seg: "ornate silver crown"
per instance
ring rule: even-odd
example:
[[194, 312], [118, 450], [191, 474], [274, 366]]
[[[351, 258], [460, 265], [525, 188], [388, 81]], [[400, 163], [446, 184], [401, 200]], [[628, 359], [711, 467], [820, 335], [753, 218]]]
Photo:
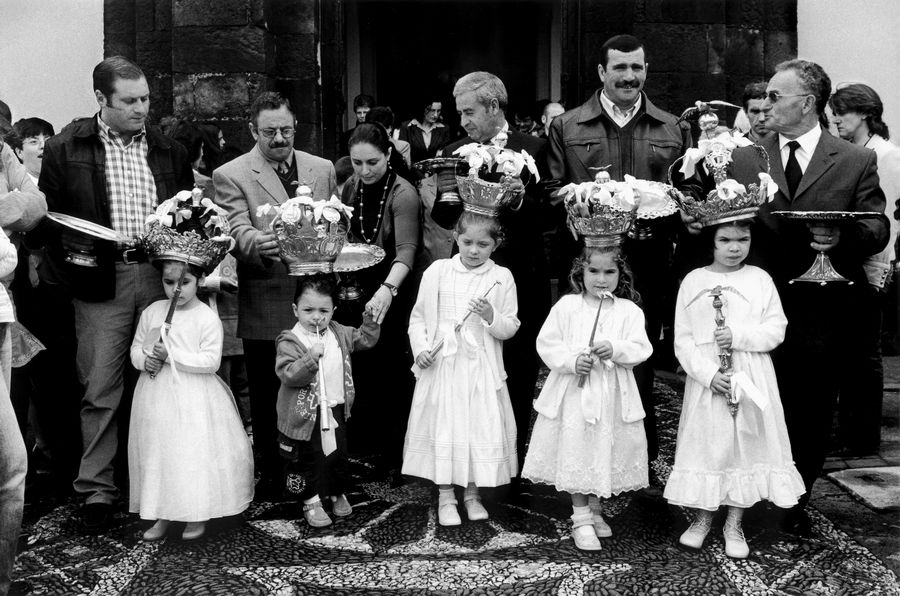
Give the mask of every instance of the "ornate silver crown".
[[507, 182], [490, 182], [480, 178], [456, 176], [457, 183], [464, 210], [496, 218], [502, 208], [511, 202], [516, 196]]
[[257, 215], [261, 217], [269, 213], [275, 213], [269, 227], [276, 236], [281, 257], [288, 269], [289, 275], [298, 276], [333, 272], [335, 263], [343, 248], [346, 240], [352, 208], [344, 204], [334, 196], [328, 201], [313, 201], [310, 188], [301, 185], [297, 190], [297, 195], [279, 206], [266, 204], [258, 208]]
[[148, 217], [146, 224], [146, 231], [140, 242], [151, 261], [166, 260], [184, 261], [201, 268], [207, 273], [212, 272], [234, 245], [234, 240], [228, 233], [229, 227], [224, 211], [207, 198], [201, 198], [202, 193], [198, 188], [193, 191], [183, 191], [159, 205], [155, 213]]

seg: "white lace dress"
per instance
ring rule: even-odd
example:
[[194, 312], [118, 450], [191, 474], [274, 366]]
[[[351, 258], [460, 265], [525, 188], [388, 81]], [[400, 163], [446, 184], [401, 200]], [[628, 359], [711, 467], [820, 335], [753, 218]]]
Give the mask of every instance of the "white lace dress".
[[[253, 461], [252, 450], [230, 390], [216, 374], [220, 361], [223, 338], [222, 323], [211, 309], [198, 301], [188, 308], [175, 310], [168, 342], [170, 358], [153, 380], [146, 371], [141, 373], [134, 393], [128, 447], [130, 486], [129, 510], [144, 519], [195, 522], [239, 514], [246, 509], [253, 497]], [[131, 359], [135, 367], [143, 371], [145, 359], [144, 345], [149, 334], [163, 323], [168, 307], [168, 299], [152, 303], [142, 314], [131, 348]], [[171, 360], [177, 364], [178, 380], [173, 374]]]
[[[414, 355], [443, 339], [444, 345], [435, 363], [424, 371], [414, 367], [417, 377], [404, 448], [402, 473], [431, 480], [437, 484], [452, 484], [465, 486], [471, 481], [480, 487], [492, 487], [506, 484], [517, 472], [516, 427], [502, 365], [502, 340], [513, 336], [519, 325], [514, 281], [508, 269], [495, 264], [490, 260], [480, 267], [470, 270], [461, 264], [457, 256], [433, 264], [425, 274], [416, 304], [411, 314], [409, 332]], [[465, 316], [471, 298], [483, 295], [496, 280], [500, 282], [487, 298], [495, 311], [491, 325], [475, 314], [469, 316], [459, 333], [454, 333], [454, 325]]]
[[[780, 507], [792, 507], [805, 492], [803, 480], [794, 466], [774, 369], [768, 352], [782, 343], [787, 323], [777, 291], [769, 275], [759, 268], [748, 265], [733, 273], [715, 273], [701, 267], [685, 276], [677, 298], [675, 324], [675, 353], [687, 374], [684, 400], [679, 424], [674, 465], [663, 495], [671, 504], [716, 511], [722, 504], [747, 508], [761, 500], [767, 500]], [[740, 399], [737, 417], [732, 417], [723, 397], [713, 395], [709, 385], [719, 368], [719, 350], [714, 340], [715, 314], [709, 291], [721, 285], [725, 324], [733, 333], [733, 385]]]
[[554, 485], [558, 490], [604, 497], [648, 486], [648, 456], [643, 421], [645, 415], [632, 371], [633, 367], [649, 358], [653, 349], [646, 335], [643, 312], [633, 303], [623, 298], [605, 299], [594, 341], [609, 340], [613, 347], [612, 365], [595, 364], [583, 387], [579, 388], [574, 369], [576, 358], [587, 349], [599, 302], [597, 298], [580, 295], [563, 296], [552, 309], [538, 336], [537, 347], [540, 356], [550, 368], [550, 374], [534, 406], [538, 413], [521, 476], [534, 482]]

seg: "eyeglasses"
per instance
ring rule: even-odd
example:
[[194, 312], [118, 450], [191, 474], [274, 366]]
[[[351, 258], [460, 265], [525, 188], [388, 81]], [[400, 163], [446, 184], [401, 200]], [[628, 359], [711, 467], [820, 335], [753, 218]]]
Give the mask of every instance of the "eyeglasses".
[[778, 92], [774, 91], [767, 91], [765, 94], [765, 98], [771, 103], [777, 103], [780, 98], [789, 97], [796, 97], [815, 96], [811, 93], [797, 94], [782, 94]]
[[295, 129], [291, 127], [285, 127], [278, 129], [257, 129], [259, 134], [268, 139], [273, 139], [279, 132], [283, 138], [288, 139], [293, 137], [295, 133]]

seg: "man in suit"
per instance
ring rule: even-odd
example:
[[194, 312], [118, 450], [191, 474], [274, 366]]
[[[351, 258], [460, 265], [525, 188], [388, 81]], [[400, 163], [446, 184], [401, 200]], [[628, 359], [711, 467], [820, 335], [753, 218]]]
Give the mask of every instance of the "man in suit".
[[275, 403], [280, 385], [274, 371], [276, 335], [297, 323], [290, 308], [296, 286], [280, 258], [276, 237], [269, 227], [273, 214], [259, 215], [256, 209], [262, 205], [280, 205], [294, 195], [299, 184], [312, 188], [314, 200], [328, 200], [336, 191], [335, 171], [331, 162], [293, 148], [296, 120], [288, 99], [275, 92], [265, 92], [255, 99], [251, 106], [250, 132], [257, 143], [250, 151], [215, 170], [213, 176], [217, 203], [227, 210], [232, 235], [236, 242], [234, 253], [238, 260], [239, 306], [237, 336], [242, 338], [250, 393], [252, 427], [260, 477], [256, 495], [260, 498], [279, 497], [284, 486], [277, 444]]
[[[509, 374], [507, 381], [518, 432], [518, 454], [520, 466], [524, 458], [539, 363], [535, 345], [536, 337], [550, 309], [550, 293], [549, 278], [543, 246], [542, 221], [543, 212], [542, 187], [535, 183], [526, 170], [523, 178], [512, 183], [520, 197], [518, 205], [502, 211], [499, 218], [505, 233], [504, 244], [491, 256], [495, 262], [510, 269], [517, 285], [519, 329], [513, 338], [504, 342], [504, 365]], [[461, 122], [468, 136], [443, 148], [439, 155], [452, 156], [457, 148], [472, 142], [488, 144], [502, 131], [507, 135], [506, 148], [515, 151], [525, 150], [536, 159], [542, 178], [546, 178], [545, 163], [545, 141], [511, 128], [505, 116], [509, 96], [501, 79], [488, 72], [472, 72], [457, 80], [453, 93]], [[452, 228], [461, 211], [444, 212], [432, 210], [432, 217], [441, 227]]]
[[[809, 530], [804, 508], [826, 457], [838, 393], [841, 370], [859, 356], [853, 346], [860, 345], [861, 313], [867, 281], [863, 266], [865, 258], [881, 250], [888, 242], [889, 226], [884, 214], [885, 198], [879, 186], [875, 153], [832, 136], [823, 126], [825, 108], [831, 92], [831, 81], [820, 65], [800, 59], [779, 64], [767, 87], [764, 107], [767, 128], [775, 133], [761, 142], [770, 157], [771, 176], [779, 188], [772, 202], [763, 206], [753, 244], [758, 261], [775, 278], [789, 323], [784, 342], [774, 360], [794, 459], [808, 492], [785, 521], [785, 528], [802, 534]], [[826, 251], [837, 271], [855, 283], [832, 282], [825, 285], [804, 282], [788, 283], [810, 267], [818, 251]], [[772, 215], [776, 210], [811, 211], [878, 212], [875, 217], [845, 222], [799, 222]], [[735, 151], [735, 179], [754, 180], [754, 173], [742, 172], [742, 152]]]
[[[548, 164], [553, 181], [561, 185], [592, 181], [599, 170], [606, 169], [613, 180], [623, 180], [625, 175], [666, 183], [668, 169], [692, 144], [690, 126], [654, 105], [642, 90], [646, 79], [648, 67], [642, 42], [631, 35], [618, 35], [607, 40], [601, 48], [598, 73], [603, 86], [586, 103], [555, 118], [549, 129]], [[648, 334], [657, 355], [664, 351], [659, 340], [664, 321], [670, 320], [673, 312], [674, 282], [670, 266], [673, 238], [680, 224], [676, 215], [653, 221], [649, 236], [641, 235], [626, 239], [624, 251], [634, 274], [635, 286], [641, 296]], [[653, 366], [648, 362], [635, 368], [635, 374], [646, 415], [644, 425], [648, 443], [648, 455], [651, 462], [658, 457], [658, 441], [653, 397]], [[568, 241], [569, 235], [561, 230], [558, 235], [564, 268], [570, 265], [578, 246]], [[559, 205], [556, 218], [565, 218]], [[651, 490], [658, 494], [658, 486]]]

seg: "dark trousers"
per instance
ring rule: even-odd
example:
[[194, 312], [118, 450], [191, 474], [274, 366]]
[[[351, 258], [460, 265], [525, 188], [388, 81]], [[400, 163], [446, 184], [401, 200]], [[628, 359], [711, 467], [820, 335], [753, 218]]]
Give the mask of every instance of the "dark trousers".
[[855, 333], [854, 328], [860, 326], [859, 318], [865, 298], [859, 283], [852, 286], [834, 283], [822, 287], [816, 284], [799, 282], [792, 285], [779, 288], [787, 318], [789, 322], [784, 343], [773, 355], [794, 462], [804, 481], [808, 493], [801, 498], [800, 506], [804, 507], [808, 501], [813, 484], [821, 472], [828, 451], [832, 425], [842, 378], [852, 352], [857, 349], [851, 342]]
[[520, 471], [523, 464], [529, 435], [538, 369], [540, 364], [535, 345], [536, 337], [540, 325], [527, 325], [523, 322], [517, 334], [512, 338], [504, 342], [503, 351], [504, 367], [507, 372], [507, 384], [517, 430], [517, 453]]
[[264, 490], [274, 485], [283, 487], [281, 464], [278, 453], [276, 402], [280, 383], [275, 372], [276, 344], [274, 340], [259, 340], [243, 339], [245, 362], [250, 393], [251, 421], [253, 432], [253, 441], [257, 462], [257, 468], [260, 472], [260, 483]]
[[856, 453], [875, 453], [880, 446], [883, 391], [883, 369], [881, 343], [882, 311], [886, 295], [867, 284], [859, 288], [860, 309], [857, 324], [848, 330], [851, 334], [848, 345], [853, 347], [845, 353], [845, 364], [841, 370], [842, 374], [838, 404], [839, 432], [842, 444]]
[[279, 446], [281, 455], [287, 462], [287, 470], [297, 472], [304, 480], [304, 486], [299, 495], [299, 499], [306, 500], [318, 495], [322, 498], [329, 496], [337, 496], [346, 492], [347, 464], [347, 433], [343, 415], [344, 405], [339, 405], [332, 408], [332, 414], [337, 422], [337, 426], [335, 430], [336, 450], [326, 457], [322, 447], [320, 424], [316, 421], [312, 435], [308, 441], [293, 440], [279, 433]]

